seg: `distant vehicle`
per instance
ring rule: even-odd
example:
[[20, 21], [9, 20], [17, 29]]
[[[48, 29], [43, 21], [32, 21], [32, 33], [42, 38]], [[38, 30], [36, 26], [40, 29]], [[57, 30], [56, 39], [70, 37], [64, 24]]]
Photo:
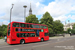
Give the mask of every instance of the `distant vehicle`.
[[22, 44], [31, 42], [44, 41], [49, 40], [49, 37], [48, 32], [49, 34], [48, 27], [46, 25], [40, 24], [26, 23], [20, 22], [16, 22], [14, 21], [8, 24], [7, 35], [7, 43], [10, 44], [20, 44], [21, 43]]

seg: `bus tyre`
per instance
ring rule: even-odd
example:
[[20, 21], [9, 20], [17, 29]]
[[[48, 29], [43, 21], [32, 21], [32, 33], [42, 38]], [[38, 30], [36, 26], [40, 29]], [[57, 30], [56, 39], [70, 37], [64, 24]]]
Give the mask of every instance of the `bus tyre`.
[[45, 41], [43, 40], [45, 39], [41, 38], [41, 42]]
[[24, 44], [25, 42], [26, 41], [22, 39], [21, 41], [20, 39], [20, 44]]

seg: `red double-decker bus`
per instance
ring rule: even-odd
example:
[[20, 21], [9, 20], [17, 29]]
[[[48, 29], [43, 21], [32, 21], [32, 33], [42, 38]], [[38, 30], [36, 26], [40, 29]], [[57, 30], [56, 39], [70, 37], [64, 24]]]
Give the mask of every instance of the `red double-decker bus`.
[[49, 34], [48, 27], [46, 25], [40, 24], [27, 23], [19, 22], [13, 22], [15, 21], [12, 22], [8, 24], [7, 35], [7, 43], [10, 44], [17, 44], [21, 43], [22, 44], [31, 42], [44, 41], [49, 40], [48, 32]]

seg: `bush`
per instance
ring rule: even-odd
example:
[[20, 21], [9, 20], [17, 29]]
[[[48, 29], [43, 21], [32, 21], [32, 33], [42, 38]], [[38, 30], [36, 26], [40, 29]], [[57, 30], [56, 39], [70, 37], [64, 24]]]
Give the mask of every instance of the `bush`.
[[0, 37], [0, 39], [3, 39], [3, 37]]
[[70, 35], [71, 28], [68, 28], [67, 31]]
[[63, 33], [69, 33], [67, 31], [63, 31]]
[[72, 29], [71, 32], [73, 34], [75, 34], [75, 29]]

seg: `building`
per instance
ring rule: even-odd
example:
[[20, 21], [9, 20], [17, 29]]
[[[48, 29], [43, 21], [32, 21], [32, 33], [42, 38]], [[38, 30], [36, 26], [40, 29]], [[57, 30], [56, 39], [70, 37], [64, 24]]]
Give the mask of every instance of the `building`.
[[67, 31], [68, 28], [74, 29], [73, 28], [74, 23], [75, 24], [75, 22], [73, 23], [69, 23], [64, 25], [64, 31]]
[[31, 4], [30, 2], [30, 6], [29, 15], [33, 14], [32, 13]]

